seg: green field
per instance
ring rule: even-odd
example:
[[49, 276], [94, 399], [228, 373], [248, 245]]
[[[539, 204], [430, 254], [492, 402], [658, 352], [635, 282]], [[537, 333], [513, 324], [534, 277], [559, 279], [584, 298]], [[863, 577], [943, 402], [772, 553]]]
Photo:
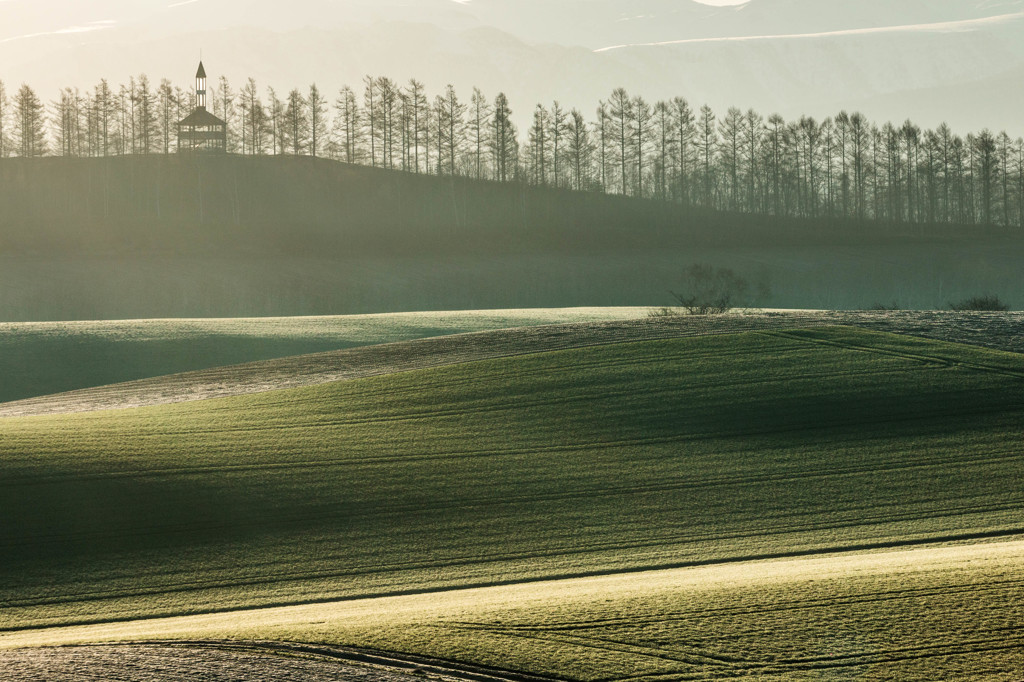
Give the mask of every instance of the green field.
[[[239, 636], [362, 644], [596, 681], [636, 675], [720, 675], [888, 671], [894, 679], [928, 679], [929, 666], [999, 679], [1020, 656], [1022, 580], [1020, 534], [1024, 533], [1024, 460], [1020, 446], [1024, 409], [1024, 356], [843, 327], [649, 341], [537, 354], [214, 401], [88, 414], [0, 420], [0, 646], [99, 638]], [[307, 603], [279, 622], [277, 609], [110, 626], [103, 623]], [[918, 657], [895, 656], [917, 637], [937, 648]], [[96, 630], [33, 630], [93, 623]], [[976, 625], [988, 633], [971, 640], [964, 633]], [[903, 628], [887, 641], [889, 621]], [[946, 554], [918, 545], [949, 545]], [[981, 641], [966, 654], [952, 649]]]
[[231, 641], [288, 641], [350, 644], [577, 680], [716, 680], [749, 677], [761, 680], [977, 680], [1016, 682], [1024, 665], [1024, 543], [1017, 541], [753, 562], [341, 602], [0, 634], [0, 657], [4, 648], [141, 640]]
[[583, 308], [575, 309], [424, 312], [369, 315], [276, 318], [0, 323], [0, 402], [220, 366], [383, 343], [459, 333], [546, 324], [627, 319], [644, 316], [646, 309], [628, 308]]

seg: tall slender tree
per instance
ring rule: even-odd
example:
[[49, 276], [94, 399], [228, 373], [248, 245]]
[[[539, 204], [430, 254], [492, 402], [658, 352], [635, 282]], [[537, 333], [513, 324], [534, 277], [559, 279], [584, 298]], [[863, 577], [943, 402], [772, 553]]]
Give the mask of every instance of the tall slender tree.
[[341, 153], [341, 159], [347, 163], [355, 163], [359, 162], [358, 150], [361, 137], [360, 113], [355, 93], [348, 85], [342, 87], [335, 102], [334, 130], [336, 139]]
[[695, 118], [692, 110], [687, 100], [681, 97], [677, 97], [672, 100], [672, 105], [676, 140], [675, 145], [678, 157], [677, 166], [678, 177], [677, 182], [679, 201], [685, 204], [689, 202], [689, 186], [690, 163], [695, 135]]
[[518, 162], [518, 145], [516, 128], [511, 119], [513, 113], [505, 93], [499, 93], [495, 99], [492, 120], [491, 152], [494, 166], [495, 179], [501, 182], [511, 181], [516, 177], [515, 169]]
[[309, 140], [309, 125], [310, 121], [307, 106], [307, 102], [298, 89], [294, 89], [289, 93], [284, 114], [285, 127], [292, 154], [297, 156], [306, 153]]
[[548, 137], [550, 141], [552, 168], [551, 176], [553, 184], [557, 187], [562, 185], [564, 170], [563, 158], [564, 154], [564, 141], [567, 125], [567, 114], [558, 101], [555, 100], [549, 114], [549, 132]]
[[315, 83], [310, 86], [306, 109], [308, 113], [309, 147], [310, 156], [317, 157], [320, 151], [327, 134], [328, 119], [327, 112], [328, 105], [327, 100], [323, 97]]
[[570, 113], [567, 130], [568, 144], [568, 150], [571, 166], [571, 188], [579, 191], [590, 188], [590, 179], [594, 146], [590, 138], [589, 130], [583, 114], [574, 108]]
[[487, 137], [490, 125], [491, 106], [483, 94], [478, 88], [474, 88], [470, 103], [469, 129], [473, 158], [473, 176], [477, 179], [485, 178], [485, 149], [487, 145]]
[[599, 168], [599, 184], [602, 191], [609, 192], [608, 166], [610, 162], [610, 138], [611, 118], [608, 106], [605, 102], [601, 101], [597, 108], [597, 119], [593, 125], [593, 131], [597, 141]]
[[273, 153], [277, 155], [286, 153], [288, 144], [287, 143], [288, 139], [285, 122], [286, 118], [286, 107], [284, 103], [277, 95], [276, 91], [271, 86], [268, 90], [268, 120], [272, 144]]
[[742, 170], [742, 141], [745, 125], [742, 112], [737, 108], [733, 107], [728, 109], [726, 115], [719, 125], [719, 131], [723, 164], [723, 181], [728, 183], [729, 209], [735, 211], [739, 209], [740, 201], [740, 177]]
[[702, 167], [701, 173], [702, 187], [702, 205], [706, 208], [712, 207], [714, 198], [715, 174], [714, 163], [715, 151], [718, 146], [718, 137], [716, 125], [717, 121], [712, 109], [705, 104], [701, 109], [698, 119], [698, 140], [700, 160]]
[[634, 192], [635, 196], [641, 197], [645, 196], [644, 183], [644, 178], [646, 170], [646, 163], [651, 136], [651, 127], [653, 115], [652, 108], [642, 96], [633, 99], [632, 108], [633, 115], [631, 120], [632, 154], [634, 159], [636, 179]]
[[0, 79], [0, 158], [4, 158], [8, 156], [10, 152], [8, 140], [8, 126], [7, 122], [9, 115], [9, 109], [10, 103], [4, 82]]
[[157, 100], [157, 93], [154, 92], [146, 75], [142, 74], [138, 78], [135, 93], [135, 117], [136, 123], [135, 127], [137, 139], [136, 149], [138, 153], [148, 154], [154, 151], [157, 146], [157, 142], [160, 136]]
[[613, 91], [609, 101], [609, 112], [612, 133], [617, 141], [617, 157], [619, 168], [620, 191], [624, 195], [628, 194], [627, 185], [629, 176], [628, 169], [630, 165], [631, 139], [631, 131], [633, 116], [633, 102], [624, 88], [618, 88]]
[[45, 110], [44, 106], [35, 92], [30, 86], [23, 84], [14, 98], [15, 125], [14, 130], [20, 156], [25, 157], [35, 157], [44, 155], [47, 151], [45, 128]]

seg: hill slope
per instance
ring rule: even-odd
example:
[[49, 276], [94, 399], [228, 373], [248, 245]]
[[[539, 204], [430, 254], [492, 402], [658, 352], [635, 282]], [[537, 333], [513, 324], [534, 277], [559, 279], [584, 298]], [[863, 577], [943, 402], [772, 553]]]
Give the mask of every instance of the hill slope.
[[601, 309], [476, 311], [291, 318], [139, 320], [0, 324], [0, 403], [37, 396], [235, 364], [419, 338], [534, 325], [635, 318], [645, 315], [644, 309]]
[[[705, 335], [842, 325], [1024, 353], [1024, 317], [1022, 313], [771, 311], [746, 310], [719, 316], [648, 316], [643, 308], [551, 311], [483, 311], [445, 314], [433, 313], [270, 320], [162, 321], [122, 323], [9, 324], [7, 338], [0, 333], [0, 368], [7, 364], [7, 391], [32, 391], [43, 395], [0, 404], [0, 417], [46, 415], [159, 405], [265, 392], [496, 358], [608, 344]], [[285, 341], [297, 348], [318, 343], [344, 345], [345, 349], [161, 375], [176, 363], [192, 367], [218, 357], [240, 357], [260, 351], [283, 350]], [[423, 335], [444, 330], [448, 335], [387, 343], [389, 339]], [[50, 395], [43, 388], [58, 383], [75, 390]], [[129, 371], [148, 378], [109, 384]], [[470, 332], [468, 328], [504, 327], [513, 322], [521, 327]], [[85, 332], [91, 343], [83, 343], [75, 332]], [[143, 338], [124, 339], [126, 330]]]
[[270, 605], [858, 548], [1022, 533], [1018, 430], [1024, 411], [1024, 365], [1018, 355], [852, 330], [832, 329], [651, 341], [517, 357], [252, 396], [136, 410], [0, 421], [0, 455], [4, 485], [0, 508], [2, 630]]
[[9, 321], [318, 315], [433, 310], [464, 310], [551, 307], [664, 305], [672, 301], [668, 292], [683, 287], [683, 271], [692, 264], [704, 262], [733, 268], [751, 284], [748, 305], [803, 308], [865, 308], [881, 302], [916, 309], [945, 308], [950, 301], [992, 291], [1013, 306], [1024, 305], [1024, 240], [1017, 234], [987, 234], [975, 230], [915, 227], [909, 232], [886, 225], [862, 226], [685, 211], [672, 204], [619, 197], [406, 174], [305, 158], [131, 158], [4, 160], [0, 165], [0, 319]]

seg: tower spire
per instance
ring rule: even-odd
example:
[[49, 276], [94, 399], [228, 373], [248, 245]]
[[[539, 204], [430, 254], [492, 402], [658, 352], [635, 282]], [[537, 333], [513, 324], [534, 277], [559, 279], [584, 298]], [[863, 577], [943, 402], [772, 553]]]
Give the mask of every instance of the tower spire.
[[206, 109], [206, 84], [207, 76], [201, 59], [199, 65], [196, 75], [196, 107], [200, 109]]

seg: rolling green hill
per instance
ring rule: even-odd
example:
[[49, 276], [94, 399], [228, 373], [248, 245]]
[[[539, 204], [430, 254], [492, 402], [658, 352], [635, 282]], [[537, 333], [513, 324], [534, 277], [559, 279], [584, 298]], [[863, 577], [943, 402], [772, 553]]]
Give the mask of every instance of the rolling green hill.
[[1019, 355], [851, 329], [834, 328], [627, 343], [479, 362], [320, 386], [188, 404], [77, 415], [0, 420], [0, 586], [1, 630], [179, 614], [734, 561], [1016, 535], [1024, 531], [1019, 428], [1024, 412], [1024, 361]]
[[0, 324], [0, 403], [31, 397], [158, 376], [290, 356], [466, 332], [559, 323], [628, 319], [644, 316], [645, 309], [604, 309], [467, 311], [291, 318], [148, 320]]

